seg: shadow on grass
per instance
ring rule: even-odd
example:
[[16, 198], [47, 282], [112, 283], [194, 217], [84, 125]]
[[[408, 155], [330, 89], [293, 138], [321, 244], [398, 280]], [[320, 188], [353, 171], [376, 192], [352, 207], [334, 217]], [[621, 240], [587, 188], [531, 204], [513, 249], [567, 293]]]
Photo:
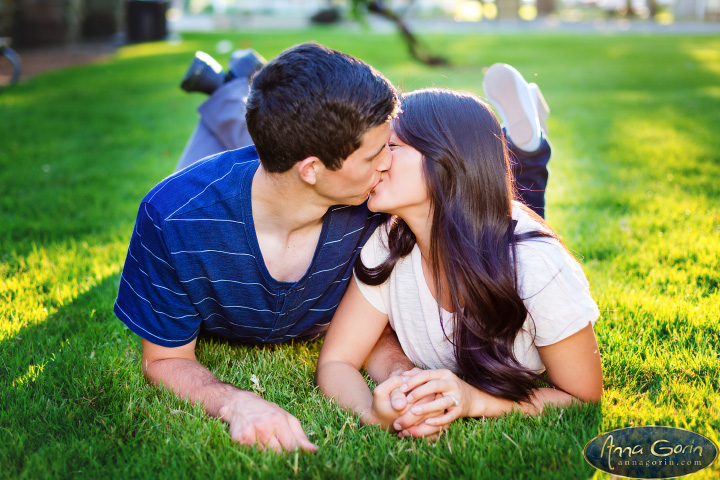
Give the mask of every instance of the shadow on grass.
[[4, 457], [1, 463], [9, 468], [11, 476], [21, 472], [51, 476], [60, 473], [64, 476], [88, 468], [86, 462], [103, 464], [103, 445], [128, 442], [136, 433], [142, 418], [136, 417], [135, 421], [116, 424], [112, 419], [123, 414], [129, 396], [141, 394], [143, 387], [139, 377], [133, 337], [112, 320], [107, 300], [115, 289], [116, 279], [109, 278], [39, 324], [22, 328], [15, 336], [6, 339], [0, 343], [3, 401], [0, 436], [4, 447], [0, 452]]
[[139, 339], [115, 318], [111, 308], [117, 287], [117, 276], [106, 279], [40, 323], [22, 328], [17, 334], [0, 342], [0, 387], [3, 397], [0, 419], [0, 462], [9, 478], [66, 478], [74, 476], [125, 478], [194, 478], [199, 474], [198, 462], [212, 470], [217, 450], [228, 449], [230, 441], [221, 422], [207, 418], [202, 410], [191, 406], [165, 391], [146, 384], [140, 372]]

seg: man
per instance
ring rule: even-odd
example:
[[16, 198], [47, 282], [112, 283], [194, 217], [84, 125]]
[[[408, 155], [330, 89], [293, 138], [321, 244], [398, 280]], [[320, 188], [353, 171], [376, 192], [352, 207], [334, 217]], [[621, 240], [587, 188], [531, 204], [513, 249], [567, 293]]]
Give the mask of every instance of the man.
[[[322, 336], [352, 274], [352, 265], [360, 249], [377, 225], [380, 217], [369, 213], [363, 204], [392, 159], [387, 146], [389, 123], [398, 105], [394, 87], [374, 69], [354, 58], [315, 44], [302, 44], [285, 51], [256, 73], [247, 102], [246, 121], [254, 146], [206, 158], [170, 176], [150, 191], [141, 204], [122, 276], [114, 312], [142, 341], [142, 370], [150, 381], [160, 384], [194, 403], [201, 402], [208, 413], [227, 421], [232, 438], [244, 444], [258, 444], [271, 450], [294, 449], [315, 450], [297, 419], [271, 402], [220, 381], [195, 359], [194, 349], [200, 330], [245, 343], [273, 343]], [[409, 367], [406, 359], [398, 371]]]

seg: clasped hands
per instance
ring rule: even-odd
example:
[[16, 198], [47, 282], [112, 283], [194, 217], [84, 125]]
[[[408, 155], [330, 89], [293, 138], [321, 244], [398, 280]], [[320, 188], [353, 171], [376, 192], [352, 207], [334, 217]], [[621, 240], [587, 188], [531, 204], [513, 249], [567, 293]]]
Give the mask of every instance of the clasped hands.
[[390, 377], [376, 387], [373, 393], [373, 405], [367, 413], [366, 423], [380, 424], [383, 428], [398, 432], [399, 437], [425, 437], [433, 439], [455, 419], [471, 415], [472, 387], [448, 370], [423, 370], [415, 368]]
[[[423, 370], [415, 368], [392, 376], [375, 388], [371, 407], [360, 417], [365, 424], [379, 424], [383, 428], [397, 432], [400, 437], [425, 437], [432, 440], [455, 419], [473, 415], [473, 388], [448, 370]], [[267, 401], [250, 392], [240, 391], [242, 398], [228, 406], [221, 408], [218, 416], [229, 424], [230, 437], [242, 444], [257, 444], [262, 448], [278, 452], [300, 448], [309, 452], [317, 451], [317, 446], [309, 441], [298, 420], [275, 404]]]

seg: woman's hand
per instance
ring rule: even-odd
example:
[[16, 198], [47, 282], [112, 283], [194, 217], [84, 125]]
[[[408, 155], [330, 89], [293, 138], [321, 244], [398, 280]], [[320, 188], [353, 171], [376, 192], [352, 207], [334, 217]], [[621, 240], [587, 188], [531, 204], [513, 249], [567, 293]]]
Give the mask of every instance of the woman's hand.
[[[412, 432], [411, 427], [418, 424], [418, 420], [428, 426], [435, 427], [441, 429], [446, 427], [457, 418], [472, 416], [477, 407], [476, 403], [482, 393], [459, 378], [449, 370], [427, 370], [413, 369], [402, 374], [408, 380], [399, 388], [407, 393], [407, 400], [410, 405], [409, 410], [401, 415], [394, 423], [394, 427], [399, 430], [407, 429]], [[434, 398], [431, 402], [421, 404], [417, 403], [418, 398]]]
[[[398, 431], [398, 437], [425, 437], [432, 440], [436, 438], [442, 427], [425, 424], [424, 421], [432, 415], [418, 416], [410, 413], [411, 408], [418, 405], [428, 404], [439, 397], [435, 395], [416, 399], [414, 403], [404, 402], [403, 408], [399, 409], [393, 406], [393, 400], [401, 390], [400, 388], [407, 381], [408, 377], [396, 375], [377, 386], [373, 392], [373, 403], [370, 409], [361, 416], [362, 422], [368, 424], [378, 424], [384, 429]], [[397, 417], [405, 415], [406, 428], [398, 428]]]
[[400, 411], [396, 410], [392, 405], [391, 398], [391, 394], [402, 386], [405, 380], [401, 375], [396, 375], [389, 378], [376, 386], [372, 393], [373, 397], [371, 407], [366, 411], [361, 414], [361, 421], [365, 424], [376, 424], [381, 426], [381, 428], [392, 431], [394, 421], [397, 417], [410, 409], [412, 405], [407, 405]]
[[[416, 400], [413, 404], [408, 404], [411, 408], [406, 409], [401, 422], [397, 420], [393, 423], [393, 427], [398, 431], [398, 438], [417, 437], [421, 437], [433, 441], [437, 439], [444, 428], [444, 425], [436, 426], [430, 425], [424, 422], [435, 413], [416, 415], [410, 411], [412, 407], [429, 403], [440, 398], [440, 394], [434, 394]], [[412, 425], [403, 427], [402, 425]]]

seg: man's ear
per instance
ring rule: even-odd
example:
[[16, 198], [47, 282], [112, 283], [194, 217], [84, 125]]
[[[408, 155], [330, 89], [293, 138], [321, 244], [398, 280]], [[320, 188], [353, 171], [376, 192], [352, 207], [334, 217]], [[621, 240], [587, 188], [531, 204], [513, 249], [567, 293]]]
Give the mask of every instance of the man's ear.
[[312, 156], [313, 157], [308, 157], [296, 164], [298, 174], [301, 180], [311, 185], [315, 185], [320, 168], [321, 170], [324, 166], [318, 157]]

